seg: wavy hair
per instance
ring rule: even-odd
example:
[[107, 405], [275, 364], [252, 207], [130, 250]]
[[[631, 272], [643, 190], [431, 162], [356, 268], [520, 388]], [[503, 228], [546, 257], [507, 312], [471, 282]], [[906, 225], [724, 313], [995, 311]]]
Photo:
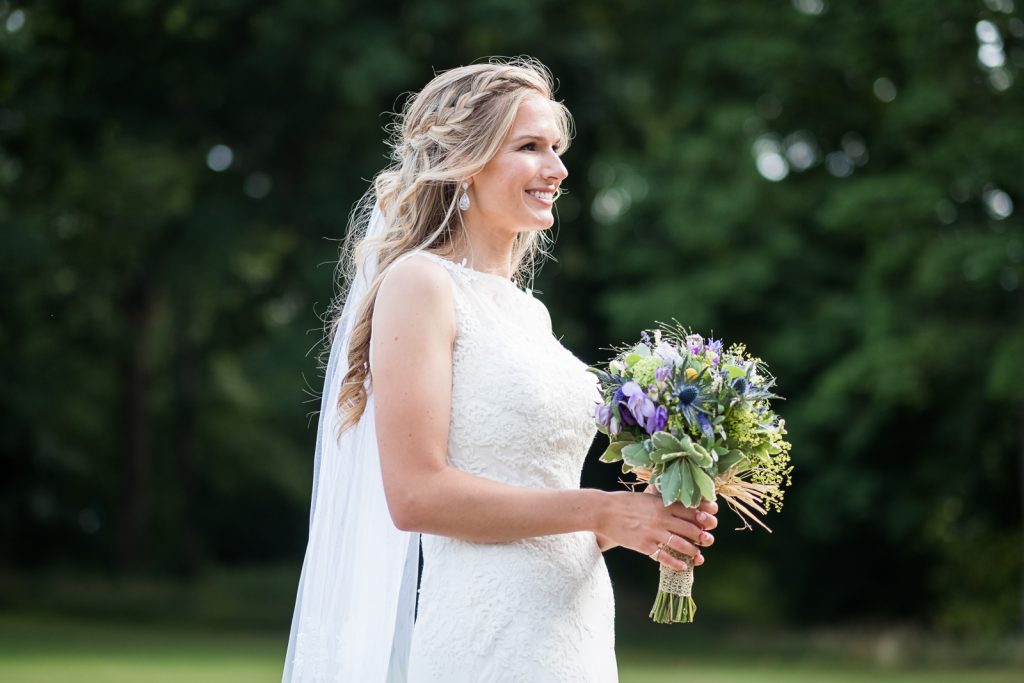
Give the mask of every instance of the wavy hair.
[[[408, 252], [423, 249], [448, 257], [464, 247], [466, 238], [457, 204], [460, 183], [482, 170], [493, 157], [509, 133], [523, 99], [538, 93], [553, 103], [564, 152], [572, 136], [572, 117], [562, 103], [553, 100], [554, 84], [549, 70], [537, 60], [522, 57], [513, 59], [493, 58], [486, 63], [458, 67], [438, 73], [421, 91], [411, 96], [388, 129], [392, 163], [378, 174], [351, 214], [338, 265], [338, 292], [328, 316], [328, 339], [333, 339], [347, 292], [367, 257], [376, 255], [376, 274], [362, 300], [358, 302], [348, 350], [348, 367], [338, 396], [339, 434], [357, 423], [366, 408], [370, 386], [369, 352], [374, 305], [381, 282], [394, 262]], [[523, 285], [531, 282], [541, 256], [549, 256], [547, 231], [518, 233], [513, 244], [512, 264], [515, 280]], [[375, 204], [386, 217], [386, 228], [380, 238], [366, 238], [366, 232]]]

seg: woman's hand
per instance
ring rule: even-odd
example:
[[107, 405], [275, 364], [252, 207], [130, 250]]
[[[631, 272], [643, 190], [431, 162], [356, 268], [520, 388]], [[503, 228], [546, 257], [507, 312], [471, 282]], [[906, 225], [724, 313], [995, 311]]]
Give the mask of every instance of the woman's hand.
[[[696, 509], [688, 508], [677, 502], [665, 508], [656, 489], [652, 485], [643, 493], [621, 492], [607, 493], [608, 499], [595, 534], [598, 544], [602, 551], [617, 544], [646, 555], [653, 555], [659, 547], [669, 541], [668, 547], [693, 558], [695, 566], [703, 564], [704, 558], [700, 548], [710, 546], [715, 538], [708, 532], [717, 526], [717, 503], [704, 501]], [[667, 552], [658, 554], [658, 561], [673, 569], [680, 570], [684, 568], [684, 563]]]

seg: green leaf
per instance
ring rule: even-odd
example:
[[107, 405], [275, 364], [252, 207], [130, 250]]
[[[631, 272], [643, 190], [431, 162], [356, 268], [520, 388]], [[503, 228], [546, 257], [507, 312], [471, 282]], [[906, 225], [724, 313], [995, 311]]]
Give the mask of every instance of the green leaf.
[[[691, 461], [689, 464], [689, 469], [702, 499], [712, 501], [716, 500], [714, 482], [712, 478], [705, 472], [703, 468], [697, 466]], [[697, 501], [697, 505], [701, 501]]]
[[679, 440], [674, 437], [671, 433], [664, 431], [658, 431], [653, 434], [651, 438], [654, 447], [659, 450], [673, 451], [678, 451], [682, 450], [682, 446]]
[[724, 369], [728, 374], [730, 379], [736, 379], [742, 377], [746, 377], [746, 371], [737, 366], [733, 364], [725, 364]]
[[622, 458], [633, 467], [649, 467], [652, 463], [651, 456], [643, 444], [637, 443], [630, 443], [623, 448], [621, 452]]
[[660, 450], [655, 452], [653, 460], [659, 463], [664, 463], [681, 458], [685, 457], [689, 454], [681, 451], [668, 451]]
[[700, 467], [709, 467], [715, 462], [711, 456], [706, 450], [700, 449], [699, 451], [695, 449], [695, 451], [688, 454], [690, 460]]
[[658, 482], [658, 487], [662, 495], [664, 505], [667, 506], [679, 499], [683, 473], [687, 469], [682, 467], [682, 460], [677, 460], [667, 465]]
[[692, 502], [695, 494], [699, 494], [699, 490], [696, 488], [691, 469], [688, 465], [683, 467], [683, 461], [677, 461], [673, 464], [680, 465], [681, 483], [677, 499], [685, 505], [689, 507], [695, 507], [697, 503]]
[[738, 463], [746, 457], [741, 450], [734, 449], [729, 451], [724, 455], [720, 456], [717, 466], [718, 468], [718, 472], [724, 472], [732, 466]]
[[632, 442], [626, 441], [616, 441], [609, 444], [604, 453], [600, 456], [599, 461], [607, 463], [613, 463], [622, 460], [622, 455], [621, 453], [624, 447], [628, 446]]

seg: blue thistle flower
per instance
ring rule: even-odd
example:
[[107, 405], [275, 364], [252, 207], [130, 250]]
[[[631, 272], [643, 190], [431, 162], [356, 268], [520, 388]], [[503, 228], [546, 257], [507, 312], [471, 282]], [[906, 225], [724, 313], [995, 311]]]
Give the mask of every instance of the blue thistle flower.
[[709, 399], [700, 385], [692, 383], [685, 383], [675, 391], [678, 402], [678, 409], [685, 422], [690, 426], [703, 431], [700, 421], [700, 417], [705, 417], [705, 405]]
[[690, 406], [699, 399], [701, 393], [699, 387], [692, 385], [686, 385], [678, 392], [677, 396], [682, 406]]

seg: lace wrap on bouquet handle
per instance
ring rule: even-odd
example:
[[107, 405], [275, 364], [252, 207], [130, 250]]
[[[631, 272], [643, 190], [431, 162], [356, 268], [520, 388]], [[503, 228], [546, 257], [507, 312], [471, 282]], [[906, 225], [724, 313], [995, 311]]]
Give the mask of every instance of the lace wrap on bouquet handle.
[[686, 567], [682, 570], [675, 570], [663, 564], [660, 565], [660, 575], [659, 590], [674, 596], [683, 597], [691, 597], [694, 577], [692, 558], [669, 548], [664, 548], [673, 556], [684, 561]]
[[[336, 327], [324, 381], [316, 446], [308, 544], [301, 573], [283, 675], [282, 683], [314, 683], [342, 681], [384, 681], [398, 683], [405, 682], [414, 616], [420, 535], [395, 528], [385, 501], [375, 426], [372, 392], [360, 421], [339, 437], [338, 395], [347, 369], [348, 346], [357, 306], [376, 274], [376, 258], [374, 254], [358, 267]], [[385, 218], [375, 206], [366, 234], [367, 238], [384, 233]]]

